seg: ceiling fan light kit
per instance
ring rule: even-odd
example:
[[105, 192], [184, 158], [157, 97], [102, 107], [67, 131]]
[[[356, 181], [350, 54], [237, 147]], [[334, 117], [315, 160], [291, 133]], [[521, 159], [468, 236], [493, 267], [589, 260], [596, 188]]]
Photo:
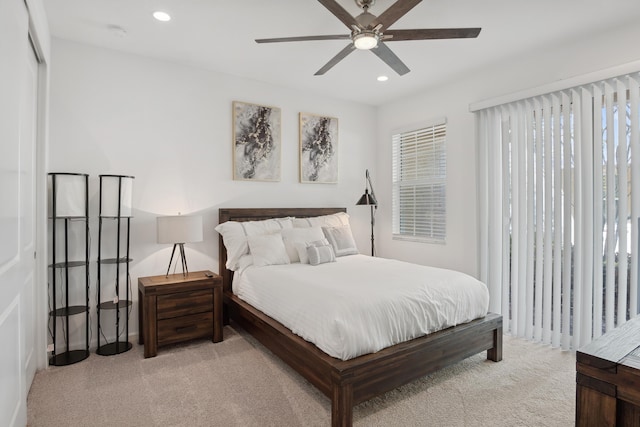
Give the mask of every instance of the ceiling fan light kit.
[[375, 32], [371, 31], [363, 31], [359, 33], [352, 36], [353, 43], [356, 48], [362, 50], [369, 50], [374, 48], [378, 46], [379, 36]]
[[344, 48], [318, 71], [314, 74], [321, 76], [356, 49], [369, 50], [373, 53], [400, 75], [408, 73], [410, 69], [386, 46], [386, 42], [396, 41], [463, 38], [473, 38], [477, 37], [481, 29], [476, 28], [421, 29], [389, 30], [388, 28], [423, 0], [398, 0], [378, 17], [368, 12], [369, 8], [375, 4], [375, 0], [355, 0], [356, 5], [363, 9], [363, 13], [355, 17], [350, 14], [335, 0], [317, 0], [352, 31], [350, 35], [326, 35], [260, 39], [256, 39], [256, 43], [266, 43], [300, 41], [329, 40], [337, 40], [350, 39], [351, 43]]

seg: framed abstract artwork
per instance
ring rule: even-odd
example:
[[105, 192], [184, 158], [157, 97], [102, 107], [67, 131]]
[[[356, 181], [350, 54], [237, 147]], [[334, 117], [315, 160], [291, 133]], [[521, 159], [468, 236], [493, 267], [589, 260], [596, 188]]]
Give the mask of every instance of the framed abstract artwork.
[[331, 117], [315, 115], [307, 113], [300, 113], [299, 119], [300, 170], [300, 183], [338, 183], [338, 119]]
[[266, 106], [234, 101], [233, 106], [233, 180], [268, 181], [280, 181], [281, 175], [281, 110], [276, 107]]

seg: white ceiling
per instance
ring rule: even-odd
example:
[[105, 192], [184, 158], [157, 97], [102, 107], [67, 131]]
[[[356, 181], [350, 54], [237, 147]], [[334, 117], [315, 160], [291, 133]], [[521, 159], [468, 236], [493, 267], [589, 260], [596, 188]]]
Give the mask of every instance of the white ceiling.
[[[349, 42], [342, 40], [282, 43], [257, 45], [253, 39], [262, 38], [350, 33], [348, 29], [316, 0], [44, 0], [52, 36], [175, 62], [372, 105], [379, 105], [410, 93], [438, 84], [509, 57], [578, 40], [590, 34], [609, 31], [622, 26], [637, 25], [640, 20], [640, 0], [425, 0], [392, 25], [391, 29], [470, 27], [483, 27], [478, 39], [408, 41], [388, 42], [389, 46], [412, 71], [401, 78], [371, 52], [355, 51], [323, 76], [313, 75]], [[379, 15], [396, 0], [378, 0], [369, 12]], [[173, 16], [169, 23], [157, 22], [151, 15], [154, 10], [165, 10]], [[361, 12], [353, 0], [336, 0], [354, 16]], [[375, 81], [378, 75], [389, 75], [389, 81], [382, 83]], [[113, 26], [123, 28], [126, 34], [112, 30]]]

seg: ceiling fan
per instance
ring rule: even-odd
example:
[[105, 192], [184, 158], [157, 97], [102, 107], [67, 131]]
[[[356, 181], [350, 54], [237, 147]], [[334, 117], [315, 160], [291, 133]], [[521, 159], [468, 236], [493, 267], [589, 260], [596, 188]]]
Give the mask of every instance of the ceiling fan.
[[317, 0], [351, 30], [351, 34], [308, 36], [261, 39], [256, 39], [256, 43], [265, 43], [320, 40], [352, 40], [349, 44], [320, 69], [314, 75], [323, 75], [343, 59], [356, 49], [370, 50], [400, 75], [408, 73], [410, 69], [386, 46], [385, 42], [394, 41], [464, 38], [476, 38], [480, 32], [481, 28], [414, 29], [394, 30], [388, 28], [423, 0], [398, 0], [378, 17], [368, 12], [369, 8], [374, 5], [375, 0], [355, 0], [356, 4], [364, 10], [360, 15], [353, 17], [335, 0]]

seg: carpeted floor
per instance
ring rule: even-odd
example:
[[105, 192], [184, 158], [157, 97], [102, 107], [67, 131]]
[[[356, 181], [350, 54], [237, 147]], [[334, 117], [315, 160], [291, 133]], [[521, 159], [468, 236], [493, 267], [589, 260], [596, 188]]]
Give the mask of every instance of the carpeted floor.
[[[28, 396], [28, 426], [330, 426], [330, 403], [328, 399], [243, 331], [227, 325], [224, 329], [224, 341], [216, 344], [204, 340], [160, 349], [157, 357], [144, 359], [142, 346], [135, 344], [131, 351], [116, 356], [104, 357], [93, 354], [85, 361], [65, 367], [52, 367], [37, 373]], [[574, 423], [575, 401], [575, 354], [505, 336], [502, 363], [487, 362], [485, 353], [470, 358], [458, 364], [357, 406], [354, 410], [354, 425], [360, 426], [568, 426]]]

